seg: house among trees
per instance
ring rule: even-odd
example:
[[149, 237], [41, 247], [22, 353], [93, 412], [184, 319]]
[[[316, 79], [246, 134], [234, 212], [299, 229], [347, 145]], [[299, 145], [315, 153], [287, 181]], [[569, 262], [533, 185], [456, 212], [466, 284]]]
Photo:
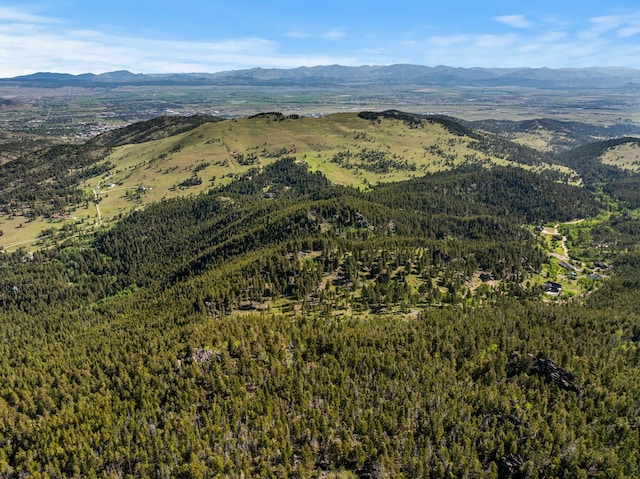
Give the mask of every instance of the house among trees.
[[605, 270], [609, 268], [609, 266], [603, 261], [594, 261], [595, 268], [596, 267]]
[[551, 295], [558, 295], [560, 294], [562, 290], [562, 286], [558, 283], [552, 282], [548, 282], [542, 285], [542, 287], [544, 292]]
[[560, 261], [559, 260], [558, 265], [568, 271], [572, 272], [576, 272], [577, 270], [577, 268], [569, 263], [564, 261]]

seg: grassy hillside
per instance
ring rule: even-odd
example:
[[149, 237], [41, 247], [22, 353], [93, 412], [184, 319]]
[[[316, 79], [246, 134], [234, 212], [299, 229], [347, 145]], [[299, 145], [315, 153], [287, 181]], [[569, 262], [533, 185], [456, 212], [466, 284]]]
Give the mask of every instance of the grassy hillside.
[[616, 146], [608, 150], [602, 155], [601, 160], [603, 164], [616, 166], [621, 169], [629, 170], [638, 173], [640, 170], [640, 140], [636, 141], [631, 141], [627, 143]]
[[640, 127], [631, 123], [614, 124], [605, 126], [574, 121], [563, 121], [545, 118], [531, 120], [517, 121], [496, 120], [488, 119], [465, 123], [471, 127], [490, 132], [542, 151], [561, 153], [588, 144], [628, 136], [640, 136]]
[[337, 114], [319, 118], [286, 116], [276, 113], [262, 114], [249, 118], [221, 121], [208, 117], [173, 118], [152, 120], [99, 136], [84, 145], [70, 145], [41, 151], [37, 154], [15, 160], [5, 166], [5, 182], [0, 193], [6, 206], [0, 221], [6, 248], [45, 243], [49, 234], [41, 235], [43, 230], [57, 234], [64, 226], [63, 237], [73, 230], [88, 232], [94, 228], [111, 224], [122, 215], [162, 199], [199, 193], [215, 186], [225, 184], [254, 168], [262, 168], [285, 156], [304, 162], [314, 171], [322, 171], [333, 183], [367, 189], [378, 183], [400, 181], [434, 172], [450, 170], [464, 165], [517, 166], [567, 180], [577, 181], [576, 175], [565, 166], [551, 164], [542, 154], [496, 137], [465, 128], [451, 119], [422, 117], [392, 111], [381, 114]]
[[[101, 135], [82, 145], [60, 145], [48, 148], [46, 144], [25, 143], [22, 157], [15, 152], [20, 150], [19, 142], [10, 142], [6, 148], [9, 161], [0, 167], [0, 229], [5, 250], [21, 248], [38, 249], [71, 236], [90, 233], [102, 227], [111, 227], [124, 215], [163, 199], [198, 194], [270, 165], [279, 158], [289, 157], [305, 163], [314, 171], [321, 171], [332, 183], [366, 190], [377, 184], [397, 182], [463, 167], [516, 166], [558, 181], [591, 185], [598, 177], [597, 171], [602, 170], [610, 177], [624, 175], [635, 168], [635, 149], [620, 150], [624, 141], [619, 139], [587, 145], [558, 155], [542, 152], [495, 135], [472, 129], [451, 118], [423, 116], [388, 111], [381, 113], [344, 113], [315, 118], [268, 113], [246, 118], [224, 121], [208, 116], [166, 117], [139, 123]], [[572, 123], [540, 121], [527, 123], [491, 126], [507, 135], [525, 131], [540, 141], [560, 141], [562, 135], [578, 143], [599, 130], [585, 132]]]

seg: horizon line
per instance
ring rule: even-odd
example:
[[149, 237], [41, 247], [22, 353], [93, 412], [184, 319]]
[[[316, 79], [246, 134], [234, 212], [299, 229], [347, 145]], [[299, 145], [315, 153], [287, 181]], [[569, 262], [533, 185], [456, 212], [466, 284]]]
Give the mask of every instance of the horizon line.
[[42, 74], [59, 75], [67, 75], [75, 77], [86, 75], [92, 75], [97, 76], [115, 73], [119, 73], [135, 75], [156, 76], [185, 75], [208, 75], [257, 70], [268, 71], [274, 70], [279, 71], [290, 71], [307, 68], [307, 69], [336, 67], [345, 68], [387, 68], [400, 66], [415, 67], [421, 67], [433, 69], [440, 68], [445, 68], [459, 70], [503, 70], [507, 71], [522, 70], [546, 70], [555, 71], [570, 70], [574, 71], [581, 70], [619, 70], [640, 71], [640, 68], [624, 66], [597, 66], [597, 65], [586, 67], [549, 67], [545, 66], [535, 67], [528, 66], [512, 67], [491, 67], [481, 66], [465, 67], [440, 64], [434, 66], [430, 65], [410, 63], [372, 64], [350, 65], [338, 64], [333, 64], [302, 65], [295, 67], [263, 67], [259, 66], [243, 68], [212, 71], [178, 71], [165, 73], [155, 72], [133, 72], [127, 69], [113, 70], [103, 71], [99, 73], [90, 72], [90, 71], [79, 73], [70, 73], [63, 71], [36, 71], [11, 77], [1, 77], [0, 80], [8, 80]]

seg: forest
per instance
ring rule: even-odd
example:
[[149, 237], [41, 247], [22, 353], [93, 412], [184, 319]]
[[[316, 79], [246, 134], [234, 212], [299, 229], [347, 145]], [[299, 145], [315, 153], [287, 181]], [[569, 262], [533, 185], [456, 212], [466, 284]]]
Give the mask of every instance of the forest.
[[[366, 478], [628, 478], [640, 476], [640, 226], [634, 173], [597, 162], [598, 144], [576, 153], [562, 153], [557, 160], [581, 173], [581, 186], [521, 167], [468, 165], [362, 189], [339, 185], [287, 153], [198, 194], [165, 199], [131, 211], [110, 228], [72, 236], [51, 247], [2, 254], [0, 266], [0, 477], [203, 478], [229, 477]], [[69, 169], [79, 176], [96, 167], [91, 154], [114, 146], [94, 140], [91, 145], [57, 147], [56, 158], [69, 158], [52, 172], [51, 188], [72, 188]], [[29, 192], [42, 164], [4, 164], [5, 171], [22, 167], [34, 174], [3, 189], [8, 208]], [[367, 148], [335, 160], [384, 169], [396, 160]], [[147, 141], [147, 134], [163, 136], [161, 121], [124, 130], [127, 141]], [[554, 281], [580, 294], [549, 295], [542, 286]], [[506, 152], [507, 139], [477, 147]], [[567, 248], [568, 260], [558, 261], [558, 241]], [[521, 164], [536, 164], [543, 160], [531, 154]], [[365, 118], [375, 123], [379, 117], [368, 111]], [[393, 118], [413, 122], [392, 111]]]

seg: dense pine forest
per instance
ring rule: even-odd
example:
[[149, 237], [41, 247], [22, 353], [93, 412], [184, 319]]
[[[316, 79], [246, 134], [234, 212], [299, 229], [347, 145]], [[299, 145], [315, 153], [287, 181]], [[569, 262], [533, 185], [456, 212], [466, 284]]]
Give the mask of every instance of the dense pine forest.
[[[363, 188], [338, 185], [293, 155], [283, 154], [197, 194], [164, 199], [122, 215], [112, 227], [70, 236], [54, 246], [2, 254], [0, 266], [0, 477], [124, 477], [547, 478], [630, 478], [640, 476], [640, 264], [637, 174], [597, 161], [608, 145], [599, 144], [560, 154], [553, 160], [581, 175], [580, 184], [525, 167], [469, 164]], [[48, 152], [60, 160], [57, 171], [43, 169], [43, 151], [29, 162], [6, 162], [2, 201], [10, 209], [23, 200], [44, 208], [46, 197], [28, 196], [46, 173], [50, 190], [67, 191], [68, 202], [92, 200], [73, 196], [81, 176], [106, 172], [115, 165], [96, 162], [118, 143], [147, 141], [190, 130], [212, 119], [202, 117], [185, 124], [161, 119], [76, 146], [58, 146]], [[478, 149], [523, 154], [521, 165], [534, 166], [550, 159], [502, 139], [482, 144], [486, 137], [448, 119], [441, 122], [452, 132], [474, 136]], [[423, 119], [387, 114], [414, 127]], [[32, 173], [18, 183], [18, 170]], [[379, 114], [367, 113], [365, 119], [378, 122]], [[557, 283], [563, 293], [547, 289]]]

